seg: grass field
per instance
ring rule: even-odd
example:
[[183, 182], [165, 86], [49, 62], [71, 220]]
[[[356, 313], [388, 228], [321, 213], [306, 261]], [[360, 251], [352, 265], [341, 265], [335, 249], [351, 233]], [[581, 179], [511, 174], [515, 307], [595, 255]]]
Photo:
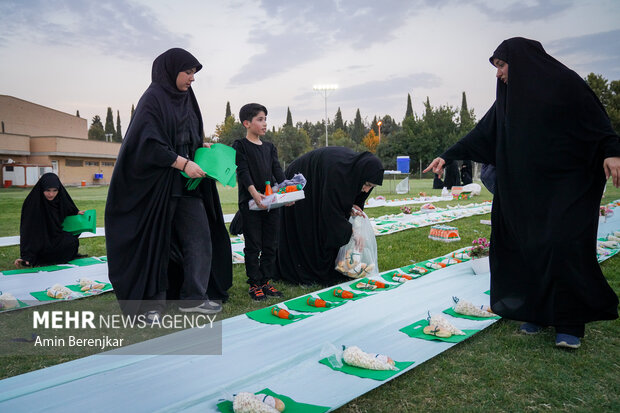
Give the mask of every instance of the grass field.
[[[527, 411], [562, 412], [620, 412], [620, 321], [598, 322], [588, 324], [582, 346], [578, 351], [557, 350], [553, 344], [554, 335], [551, 329], [533, 337], [517, 334], [517, 322], [501, 320], [480, 333], [399, 377], [343, 406], [338, 412], [402, 412], [461, 411], [520, 412]], [[449, 244], [429, 241], [427, 228], [409, 230], [377, 238], [380, 270], [386, 270], [444, 254], [469, 244], [474, 237], [489, 236], [491, 227], [479, 223], [481, 219], [489, 219], [488, 215], [461, 219], [455, 222], [463, 241]], [[231, 299], [224, 307], [223, 318], [233, 316], [270, 305], [281, 300], [271, 299], [260, 303], [249, 300], [243, 265], [234, 265], [234, 286], [230, 289]], [[29, 191], [21, 189], [0, 189], [0, 236], [18, 235], [21, 204]], [[23, 357], [14, 356], [0, 358], [0, 379], [67, 361], [69, 357]], [[97, 209], [98, 226], [102, 226], [107, 187], [68, 188], [79, 209]], [[440, 191], [430, 189], [432, 180], [413, 180], [411, 194], [399, 196], [390, 193], [389, 183], [372, 194], [392, 198], [410, 197], [421, 191], [438, 196]], [[620, 292], [620, 259], [613, 258], [600, 265], [616, 293]], [[81, 239], [80, 252], [92, 255], [106, 255], [104, 238]], [[234, 213], [236, 209], [236, 189], [219, 187], [224, 213]], [[0, 248], [0, 270], [11, 269], [13, 260], [19, 255], [19, 246]], [[30, 309], [0, 314], [0, 324], [21, 323]], [[287, 299], [305, 294], [311, 289], [276, 283], [285, 293]], [[367, 213], [373, 217], [400, 212], [397, 207], [368, 208]], [[609, 187], [603, 203], [620, 198], [620, 190]], [[115, 301], [113, 293], [86, 299]], [[492, 199], [487, 191], [474, 201]], [[72, 303], [56, 303], [61, 308]], [[439, 207], [455, 202], [440, 202]]]

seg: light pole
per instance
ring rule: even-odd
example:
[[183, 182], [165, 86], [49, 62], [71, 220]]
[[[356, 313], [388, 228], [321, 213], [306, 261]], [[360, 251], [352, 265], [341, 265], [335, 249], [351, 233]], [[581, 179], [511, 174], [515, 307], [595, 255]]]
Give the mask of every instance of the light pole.
[[328, 123], [327, 112], [327, 97], [330, 91], [335, 90], [339, 87], [338, 86], [334, 84], [330, 85], [315, 85], [313, 86], [313, 90], [322, 92], [324, 96], [325, 108], [325, 130], [326, 148], [328, 145], [328, 128], [327, 121]]
[[378, 121], [377, 123], [378, 127], [378, 138], [380, 144], [381, 136], [381, 129], [382, 121]]

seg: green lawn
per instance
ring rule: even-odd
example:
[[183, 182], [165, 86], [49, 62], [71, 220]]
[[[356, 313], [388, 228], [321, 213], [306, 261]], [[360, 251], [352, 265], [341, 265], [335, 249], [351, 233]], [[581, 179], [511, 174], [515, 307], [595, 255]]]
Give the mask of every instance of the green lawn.
[[[356, 412], [507, 411], [568, 411], [620, 412], [620, 321], [596, 322], [588, 325], [581, 349], [574, 351], [557, 350], [553, 344], [554, 335], [551, 330], [533, 337], [517, 334], [517, 322], [501, 320], [480, 333], [399, 377], [347, 404], [339, 412]], [[428, 227], [405, 231], [377, 238], [380, 270], [386, 270], [444, 254], [467, 245], [473, 237], [489, 236], [491, 227], [479, 223], [481, 219], [490, 219], [488, 215], [465, 218], [455, 221], [463, 241], [447, 244], [428, 240]], [[243, 265], [235, 265], [231, 299], [224, 307], [224, 319], [279, 302], [274, 298], [260, 303], [251, 301], [248, 295]], [[28, 191], [20, 189], [0, 189], [0, 236], [18, 235], [20, 207]], [[0, 379], [66, 361], [68, 357], [13, 357], [0, 358]], [[107, 187], [68, 188], [79, 209], [98, 209], [98, 226], [103, 226], [103, 213]], [[430, 189], [432, 180], [413, 180], [410, 195], [397, 196], [389, 192], [390, 184], [372, 193], [390, 198], [411, 197], [422, 191], [437, 196], [441, 191]], [[612, 258], [601, 265], [604, 273], [617, 294], [620, 290], [620, 259]], [[81, 240], [80, 252], [92, 255], [105, 255], [105, 243], [102, 237]], [[219, 187], [224, 213], [236, 212], [236, 189]], [[19, 247], [0, 248], [0, 270], [10, 269], [19, 252]], [[0, 315], [0, 324], [21, 323], [30, 309]], [[285, 293], [287, 298], [303, 295], [311, 289], [276, 283]], [[400, 212], [397, 207], [368, 208], [367, 213], [373, 217]], [[609, 187], [603, 203], [620, 198], [620, 190]], [[113, 293], [87, 299], [115, 301]], [[488, 192], [484, 192], [475, 202], [492, 198]], [[61, 307], [71, 303], [52, 304]], [[456, 202], [440, 202], [440, 206]]]

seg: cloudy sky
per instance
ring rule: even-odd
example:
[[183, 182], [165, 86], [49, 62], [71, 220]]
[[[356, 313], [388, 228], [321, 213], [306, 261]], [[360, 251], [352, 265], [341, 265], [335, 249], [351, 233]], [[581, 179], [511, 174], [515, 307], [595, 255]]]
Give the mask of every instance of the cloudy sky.
[[352, 121], [358, 108], [365, 119], [388, 114], [401, 122], [405, 112], [407, 93], [412, 95], [414, 111], [422, 113], [422, 103], [428, 96], [432, 105], [460, 106], [463, 90], [478, 120], [494, 101], [494, 71], [487, 59], [501, 41], [518, 35], [539, 40], [548, 52], [583, 76], [593, 71], [611, 80], [620, 79], [620, 0], [607, 0], [293, 0], [187, 0], [183, 1], [141, 0], [0, 0], [0, 92], [65, 112], [80, 115], [90, 121], [95, 114], [105, 120], [107, 106], [120, 113], [123, 133], [128, 123], [132, 104], [136, 104], [150, 82], [151, 65], [155, 57], [172, 46], [188, 49], [204, 66], [193, 87], [202, 109], [207, 136], [213, 134], [217, 124], [223, 121], [227, 100], [235, 114], [244, 103], [255, 101], [265, 104], [269, 110], [268, 123], [277, 127], [285, 122], [287, 106], [291, 109], [294, 122], [308, 120], [315, 122], [324, 118], [324, 98], [311, 87], [321, 83], [337, 84], [339, 89], [330, 93], [327, 102], [330, 119], [340, 106], [344, 120]]

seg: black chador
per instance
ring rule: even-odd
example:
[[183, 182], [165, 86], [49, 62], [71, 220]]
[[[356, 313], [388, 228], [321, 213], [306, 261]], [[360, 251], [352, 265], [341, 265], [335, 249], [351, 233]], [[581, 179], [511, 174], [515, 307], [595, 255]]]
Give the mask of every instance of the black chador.
[[521, 38], [514, 38], [502, 42], [492, 56], [508, 63], [508, 81], [497, 80], [496, 101], [472, 131], [440, 156], [445, 160], [464, 159], [495, 165], [497, 177], [492, 213], [491, 255], [491, 305], [494, 312], [506, 318], [559, 327], [582, 324], [591, 321], [617, 318], [618, 299], [606, 281], [597, 262], [596, 243], [599, 207], [605, 181], [603, 159], [620, 156], [620, 143], [600, 102], [580, 76], [546, 53], [539, 42]]
[[297, 202], [292, 206], [283, 208], [278, 253], [278, 262], [279, 278], [297, 284], [314, 284], [331, 285], [342, 280], [343, 276], [335, 270], [335, 261], [339, 248], [349, 242], [352, 234], [352, 225], [348, 222], [354, 204], [363, 209], [364, 202], [370, 193], [362, 192], [362, 187], [366, 182], [381, 185], [383, 180], [383, 166], [377, 157], [368, 152], [356, 153], [349, 149], [341, 147], [327, 147], [312, 151], [293, 161], [285, 171], [286, 178], [291, 179], [295, 173], [302, 173], [308, 181], [304, 189], [305, 199]]

